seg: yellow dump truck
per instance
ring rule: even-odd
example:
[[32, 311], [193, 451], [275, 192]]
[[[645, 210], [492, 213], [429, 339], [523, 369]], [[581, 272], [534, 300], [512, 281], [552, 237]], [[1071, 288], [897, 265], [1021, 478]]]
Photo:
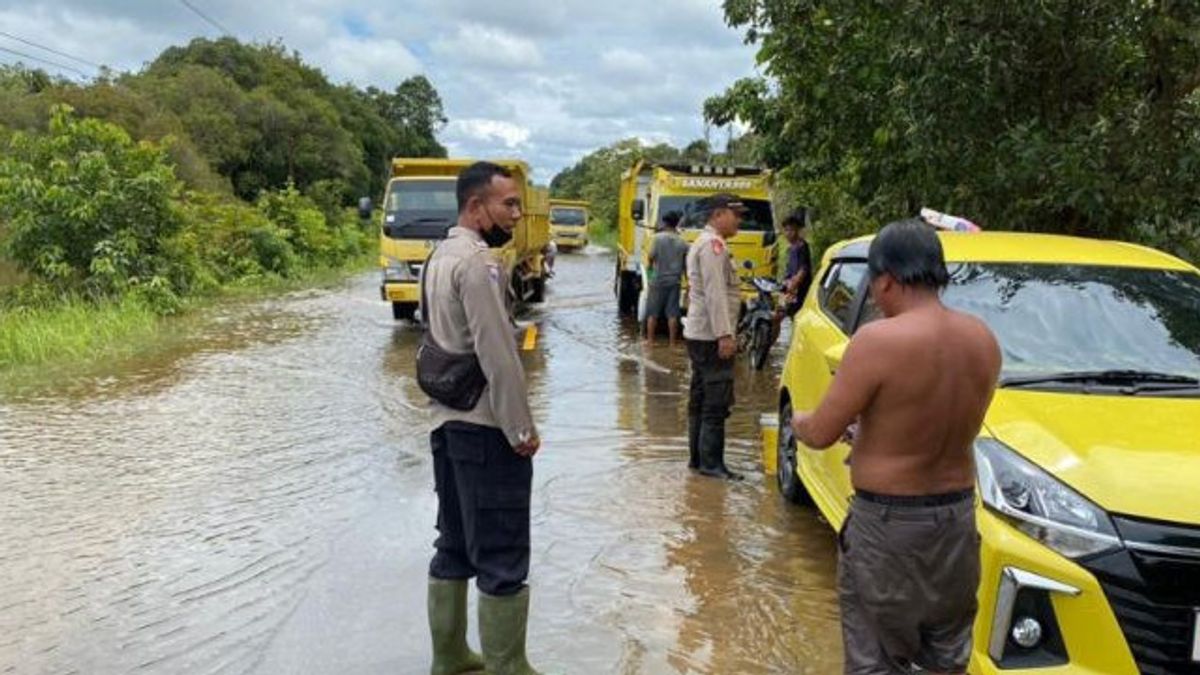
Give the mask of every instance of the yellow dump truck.
[[[458, 173], [477, 160], [467, 159], [395, 158], [384, 198], [380, 246], [380, 265], [382, 269], [381, 294], [383, 300], [391, 303], [394, 319], [414, 320], [420, 302], [419, 283], [421, 270], [428, 256], [457, 221], [456, 181]], [[510, 243], [495, 252], [510, 272], [512, 297], [516, 302], [539, 302], [543, 299], [546, 277], [543, 251], [550, 239], [548, 189], [532, 185], [529, 166], [520, 160], [491, 160], [513, 172], [514, 178], [523, 186], [522, 203], [523, 216]]]
[[748, 280], [754, 276], [776, 277], [777, 271], [777, 234], [775, 230], [770, 171], [759, 167], [727, 167], [667, 163], [657, 164], [640, 161], [622, 174], [619, 196], [618, 229], [618, 253], [614, 281], [619, 313], [623, 316], [636, 316], [646, 282], [648, 257], [651, 240], [667, 214], [674, 211], [681, 215], [681, 232], [686, 241], [693, 242], [706, 225], [696, 203], [705, 197], [722, 191], [740, 196], [748, 211], [741, 224], [739, 234], [727, 242], [736, 268], [743, 281], [742, 290], [744, 301], [753, 298], [756, 292]]
[[558, 247], [563, 250], [569, 250], [583, 248], [588, 244], [589, 202], [585, 201], [558, 199], [551, 198], [550, 203], [550, 221], [553, 239]]

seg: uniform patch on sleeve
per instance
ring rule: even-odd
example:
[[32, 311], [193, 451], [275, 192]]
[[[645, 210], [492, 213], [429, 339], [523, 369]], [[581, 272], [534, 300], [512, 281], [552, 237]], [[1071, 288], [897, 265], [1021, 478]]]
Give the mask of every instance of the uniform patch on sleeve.
[[498, 285], [501, 280], [501, 271], [498, 263], [488, 263], [487, 265], [489, 278], [490, 278], [492, 282]]
[[722, 240], [717, 238], [712, 238], [711, 243], [712, 249], [714, 253], [720, 255], [725, 252], [725, 245]]

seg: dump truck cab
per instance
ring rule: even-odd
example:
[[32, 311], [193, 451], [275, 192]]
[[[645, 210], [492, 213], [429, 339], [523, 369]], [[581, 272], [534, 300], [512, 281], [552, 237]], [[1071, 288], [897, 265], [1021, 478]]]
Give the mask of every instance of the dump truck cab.
[[589, 209], [590, 203], [586, 201], [559, 199], [550, 199], [550, 222], [553, 239], [558, 247], [563, 250], [579, 249], [585, 247], [588, 242]]
[[775, 277], [777, 273], [777, 253], [770, 171], [759, 167], [726, 167], [674, 163], [654, 164], [640, 161], [622, 175], [619, 199], [618, 229], [619, 241], [617, 267], [614, 284], [620, 314], [630, 316], [637, 314], [646, 280], [650, 243], [668, 213], [677, 212], [680, 216], [680, 234], [690, 243], [696, 239], [705, 226], [704, 216], [698, 205], [699, 200], [717, 193], [728, 192], [740, 197], [747, 209], [738, 233], [727, 242], [742, 284], [741, 292], [745, 302], [754, 297], [755, 290], [749, 281], [755, 276]]
[[[414, 320], [420, 303], [419, 281], [425, 260], [457, 222], [456, 185], [458, 174], [477, 159], [395, 158], [392, 163], [391, 178], [386, 187], [380, 236], [381, 298], [391, 304], [394, 319]], [[538, 303], [544, 293], [545, 274], [542, 251], [549, 240], [548, 190], [531, 184], [529, 166], [518, 160], [491, 160], [509, 170], [522, 189], [522, 219], [518, 223], [511, 242], [494, 253], [504, 264], [510, 276], [513, 300]]]

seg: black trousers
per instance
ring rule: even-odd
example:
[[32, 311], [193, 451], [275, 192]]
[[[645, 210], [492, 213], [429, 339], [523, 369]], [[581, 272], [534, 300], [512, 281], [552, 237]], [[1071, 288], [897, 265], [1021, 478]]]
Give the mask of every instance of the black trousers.
[[490, 595], [505, 596], [520, 592], [528, 575], [530, 554], [530, 504], [533, 460], [516, 454], [500, 429], [461, 422], [448, 422], [430, 434], [438, 505], [436, 551], [429, 570], [430, 577], [453, 580], [477, 577], [477, 588]]
[[724, 467], [725, 421], [730, 414], [734, 399], [733, 381], [734, 373], [734, 359], [719, 359], [717, 341], [704, 341], [688, 340], [687, 344], [691, 367], [691, 377], [689, 403], [689, 446], [690, 454], [689, 467], [715, 469]]

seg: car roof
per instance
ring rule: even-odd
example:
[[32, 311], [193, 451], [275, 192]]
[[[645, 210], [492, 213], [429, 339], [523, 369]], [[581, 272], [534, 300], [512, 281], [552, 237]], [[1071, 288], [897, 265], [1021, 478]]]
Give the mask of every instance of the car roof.
[[[1180, 259], [1152, 248], [1125, 242], [1056, 235], [1012, 232], [937, 232], [948, 263], [971, 262], [1069, 264], [1160, 269], [1199, 272], [1195, 267]], [[872, 236], [866, 236], [840, 243], [831, 248], [832, 256], [836, 258], [865, 258]]]

